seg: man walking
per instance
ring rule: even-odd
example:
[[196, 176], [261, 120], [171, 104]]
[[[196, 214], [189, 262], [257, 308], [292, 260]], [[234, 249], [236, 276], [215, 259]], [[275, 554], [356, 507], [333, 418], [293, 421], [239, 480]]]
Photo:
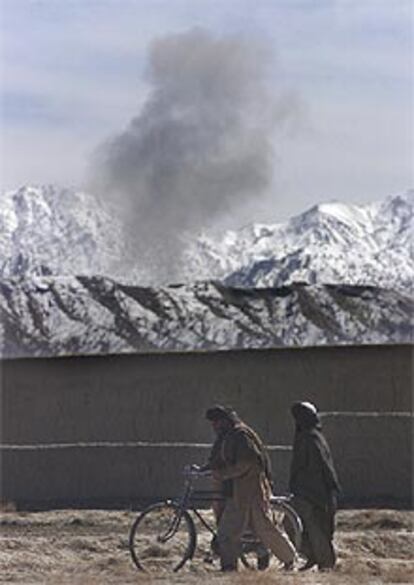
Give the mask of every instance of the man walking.
[[209, 464], [215, 479], [221, 482], [231, 482], [231, 495], [226, 498], [226, 504], [219, 519], [218, 528], [218, 544], [222, 571], [236, 571], [241, 549], [241, 538], [246, 529], [251, 529], [262, 543], [276, 555], [284, 564], [286, 568], [292, 568], [296, 552], [291, 542], [273, 523], [270, 516], [269, 496], [271, 492], [269, 480], [269, 466], [263, 443], [257, 434], [241, 420], [231, 408], [216, 406], [207, 410], [206, 417], [211, 423], [218, 437], [218, 441]]
[[316, 407], [311, 402], [297, 402], [292, 405], [291, 411], [296, 425], [291, 466], [289, 487], [294, 497], [292, 504], [302, 519], [304, 527], [301, 551], [307, 558], [307, 563], [298, 570], [308, 570], [316, 564], [320, 570], [328, 570], [334, 568], [336, 557], [333, 545], [334, 524], [336, 508], [336, 495], [340, 491], [340, 487], [329, 446], [322, 432], [320, 420]]

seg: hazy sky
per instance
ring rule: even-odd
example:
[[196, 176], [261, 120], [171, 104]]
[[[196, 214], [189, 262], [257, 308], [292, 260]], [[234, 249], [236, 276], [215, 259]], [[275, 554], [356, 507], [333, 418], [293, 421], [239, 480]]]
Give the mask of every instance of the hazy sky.
[[295, 115], [274, 138], [274, 183], [264, 196], [227, 217], [228, 224], [250, 220], [278, 221], [323, 200], [340, 200], [365, 203], [413, 187], [413, 2], [407, 0], [0, 0], [1, 74], [1, 190], [17, 188], [23, 184], [56, 183], [66, 186], [83, 187], [92, 152], [107, 138], [122, 133], [143, 108], [151, 88], [147, 75], [149, 46], [154, 40], [200, 27], [219, 38], [240, 36], [255, 43], [262, 41], [269, 46], [275, 58], [267, 72], [268, 82], [289, 107], [294, 103]]

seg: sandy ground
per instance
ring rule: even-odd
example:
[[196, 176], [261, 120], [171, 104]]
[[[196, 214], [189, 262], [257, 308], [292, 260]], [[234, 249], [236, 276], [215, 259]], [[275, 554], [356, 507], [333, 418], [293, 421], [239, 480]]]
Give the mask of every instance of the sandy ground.
[[203, 549], [206, 545], [207, 537], [201, 539], [195, 558], [176, 574], [161, 574], [151, 578], [137, 571], [131, 560], [128, 548], [128, 534], [136, 513], [128, 511], [73, 510], [26, 513], [5, 510], [0, 514], [0, 582], [26, 584], [96, 585], [119, 584], [177, 584], [192, 585], [206, 583], [221, 585], [272, 585], [345, 585], [414, 584], [414, 512], [386, 510], [357, 510], [339, 511], [337, 518], [336, 546], [338, 553], [338, 564], [336, 570], [330, 573], [309, 572], [284, 574], [274, 563], [265, 573], [243, 569], [236, 575], [219, 574], [217, 564], [206, 564], [203, 560]]

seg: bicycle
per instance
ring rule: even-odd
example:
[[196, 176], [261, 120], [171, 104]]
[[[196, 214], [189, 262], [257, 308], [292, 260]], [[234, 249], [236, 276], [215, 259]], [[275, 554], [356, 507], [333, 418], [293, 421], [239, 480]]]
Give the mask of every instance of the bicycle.
[[[197, 546], [198, 535], [193, 515], [211, 536], [213, 542], [217, 535], [215, 526], [199, 511], [200, 503], [209, 504], [222, 498], [217, 493], [210, 491], [194, 491], [194, 481], [202, 477], [208, 476], [208, 472], [193, 471], [188, 465], [184, 471], [184, 487], [181, 496], [175, 499], [161, 501], [148, 506], [139, 514], [132, 525], [129, 536], [129, 548], [134, 564], [139, 570], [149, 573], [157, 573], [161, 571], [168, 571], [177, 572], [184, 566], [186, 562], [193, 559]], [[289, 534], [290, 539], [298, 551], [302, 534], [302, 524], [298, 515], [289, 504], [290, 496], [272, 496], [270, 500], [273, 520], [278, 527]], [[241, 561], [248, 568], [252, 568], [252, 562], [248, 555], [257, 551], [258, 542], [251, 533], [243, 534]], [[205, 561], [212, 562], [215, 553], [211, 553]]]

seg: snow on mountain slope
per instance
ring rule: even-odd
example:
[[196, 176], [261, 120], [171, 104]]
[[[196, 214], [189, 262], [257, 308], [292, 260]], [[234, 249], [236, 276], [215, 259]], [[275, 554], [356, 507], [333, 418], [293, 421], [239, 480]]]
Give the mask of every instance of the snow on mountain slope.
[[25, 356], [51, 356], [77, 354], [93, 354], [164, 350], [176, 351], [316, 345], [327, 344], [392, 343], [412, 341], [412, 318], [414, 306], [413, 300], [397, 292], [375, 288], [327, 285], [293, 285], [281, 288], [248, 290], [230, 288], [211, 282], [156, 288], [127, 286], [103, 277], [70, 277], [37, 276], [24, 279], [4, 279], [0, 284], [0, 335], [3, 340], [2, 354], [6, 357]]
[[[248, 288], [278, 286], [295, 282], [320, 283], [345, 283], [359, 285], [370, 285], [411, 291], [414, 280], [414, 259], [412, 247], [414, 190], [405, 194], [390, 198], [383, 202], [362, 206], [328, 203], [318, 205], [284, 223], [276, 224], [253, 224], [239, 230], [227, 231], [221, 237], [205, 235], [188, 243], [183, 270], [176, 280], [184, 282], [199, 280], [219, 280], [229, 285]], [[142, 266], [127, 264], [122, 229], [115, 215], [90, 194], [49, 187], [27, 187], [2, 195], [0, 201], [0, 277], [27, 276], [38, 274], [69, 275], [104, 275], [123, 281], [156, 286], [161, 284], [153, 270], [144, 274]]]
[[40, 274], [98, 274], [115, 268], [117, 260], [121, 254], [121, 227], [107, 209], [103, 208], [96, 199], [89, 194], [50, 186], [42, 187], [24, 187], [16, 191], [9, 191], [0, 196], [0, 275], [4, 277]]
[[414, 191], [410, 190], [405, 195], [389, 198], [384, 202], [363, 206], [347, 205], [339, 203], [325, 203], [314, 207], [284, 224], [262, 225], [254, 224], [236, 232], [227, 232], [220, 241], [205, 237], [197, 241], [189, 258], [190, 265], [204, 277], [212, 274], [229, 285], [249, 288], [275, 286], [296, 282], [319, 283], [346, 283], [358, 285], [373, 285], [411, 291], [414, 280], [414, 259], [412, 247]]
[[52, 187], [27, 187], [1, 195], [0, 218], [0, 351], [6, 357], [130, 352], [137, 351], [216, 349], [355, 343], [387, 343], [412, 342], [414, 264], [412, 247], [414, 191], [367, 206], [323, 203], [282, 224], [253, 224], [236, 231], [228, 231], [219, 238], [206, 235], [188, 244], [186, 269], [181, 280], [186, 284], [171, 286], [136, 286], [148, 282], [123, 263], [122, 227], [111, 212], [90, 195]]

